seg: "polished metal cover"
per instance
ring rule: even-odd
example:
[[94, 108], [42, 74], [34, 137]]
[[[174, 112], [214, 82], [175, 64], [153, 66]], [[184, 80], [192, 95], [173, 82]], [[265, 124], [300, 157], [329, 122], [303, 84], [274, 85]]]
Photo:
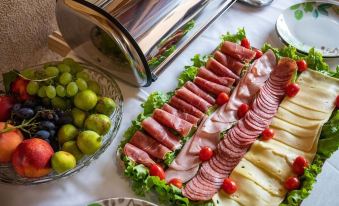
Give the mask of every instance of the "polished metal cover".
[[[74, 50], [75, 54], [84, 60], [98, 66], [106, 72], [124, 81], [136, 86], [147, 86], [151, 84], [162, 71], [169, 62], [178, 54], [202, 31], [219, 15], [233, 4], [236, 0], [58, 0], [57, 5], [57, 18], [59, 27], [64, 39], [70, 46]], [[201, 13], [202, 10], [207, 10], [208, 12]]]

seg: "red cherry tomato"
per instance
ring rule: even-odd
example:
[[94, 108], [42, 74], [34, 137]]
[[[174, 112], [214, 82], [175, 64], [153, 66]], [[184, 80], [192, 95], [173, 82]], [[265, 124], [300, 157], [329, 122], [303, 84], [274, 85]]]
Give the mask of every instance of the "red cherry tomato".
[[236, 192], [237, 190], [237, 186], [235, 182], [229, 178], [227, 178], [223, 181], [222, 188], [227, 194], [232, 194]]
[[294, 83], [291, 83], [287, 85], [286, 89], [286, 93], [288, 97], [292, 97], [296, 96], [300, 89], [300, 86], [298, 84]]
[[206, 161], [210, 159], [213, 155], [213, 150], [211, 148], [207, 147], [203, 147], [200, 151], [199, 153], [199, 157], [201, 161]]
[[339, 94], [336, 98], [336, 107], [339, 108]]
[[165, 174], [163, 168], [157, 164], [152, 164], [150, 168], [149, 172], [151, 176], [158, 176], [161, 180], [165, 179]]
[[294, 176], [287, 178], [284, 184], [285, 188], [290, 191], [293, 190], [298, 189], [300, 186], [300, 182], [298, 178], [296, 177], [292, 177]]
[[300, 60], [296, 61], [298, 67], [298, 71], [301, 72], [306, 71], [308, 67], [308, 66], [305, 60], [301, 59], [303, 60]]
[[292, 167], [293, 172], [298, 175], [303, 175], [304, 173], [305, 168], [308, 167], [308, 161], [302, 156], [298, 156], [294, 161]]
[[169, 183], [170, 184], [174, 185], [175, 186], [180, 189], [182, 188], [182, 181], [181, 180], [177, 178], [174, 178], [170, 180]]
[[248, 111], [249, 110], [249, 106], [246, 104], [241, 104], [238, 109], [237, 113], [238, 119], [240, 119], [245, 116], [245, 115]]
[[253, 49], [256, 53], [255, 58], [256, 59], [260, 58], [263, 54], [264, 53], [260, 50], [255, 48]]
[[245, 39], [244, 37], [241, 41], [241, 46], [246, 47], [244, 48], [250, 49], [251, 48], [249, 40], [245, 37]]
[[266, 128], [262, 133], [262, 135], [261, 139], [265, 141], [266, 141], [274, 137], [274, 130], [270, 128]]
[[229, 101], [229, 97], [226, 93], [222, 92], [218, 95], [218, 96], [216, 100], [216, 104], [218, 104], [220, 106], [228, 102]]

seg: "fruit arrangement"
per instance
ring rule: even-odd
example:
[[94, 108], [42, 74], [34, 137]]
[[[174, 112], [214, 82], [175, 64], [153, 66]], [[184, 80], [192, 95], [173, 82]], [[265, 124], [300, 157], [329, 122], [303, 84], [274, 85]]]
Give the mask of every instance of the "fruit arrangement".
[[27, 69], [20, 72], [12, 71], [3, 74], [4, 93], [0, 98], [0, 166], [8, 165], [22, 178], [39, 178], [50, 175], [62, 174], [73, 169], [86, 157], [90, 157], [103, 146], [105, 135], [109, 133], [113, 124], [112, 120], [117, 108], [120, 112], [121, 103], [119, 97], [117, 105], [112, 98], [103, 96], [102, 87], [92, 79], [94, 73], [70, 58], [66, 58], [61, 62], [45, 64], [41, 68]]

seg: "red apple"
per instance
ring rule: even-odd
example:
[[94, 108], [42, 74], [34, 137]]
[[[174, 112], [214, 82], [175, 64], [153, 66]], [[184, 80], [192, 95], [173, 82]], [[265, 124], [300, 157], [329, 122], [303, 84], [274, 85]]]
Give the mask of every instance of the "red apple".
[[9, 119], [11, 114], [11, 110], [13, 106], [15, 103], [15, 99], [13, 97], [9, 96], [0, 96], [0, 122], [4, 122], [8, 120]]
[[[0, 134], [0, 163], [8, 163], [11, 161], [12, 155], [14, 151], [17, 147], [23, 140], [24, 138], [20, 130], [16, 129], [5, 133]], [[13, 127], [12, 125], [4, 123], [5, 122], [0, 122], [0, 130], [4, 129], [8, 127], [10, 128]]]
[[23, 141], [16, 149], [12, 157], [12, 163], [15, 170], [20, 176], [27, 177], [39, 177], [44, 176], [51, 172], [51, 165], [50, 161], [52, 156], [55, 153], [49, 143], [44, 140], [37, 138], [32, 138]]

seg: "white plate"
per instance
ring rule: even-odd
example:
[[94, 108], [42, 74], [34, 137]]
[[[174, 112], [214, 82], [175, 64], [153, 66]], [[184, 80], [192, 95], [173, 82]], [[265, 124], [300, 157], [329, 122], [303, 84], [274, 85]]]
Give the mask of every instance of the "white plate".
[[286, 44], [289, 44], [297, 48], [300, 53], [307, 53], [313, 47], [322, 53], [324, 57], [339, 57], [339, 6], [328, 2], [306, 2], [291, 6], [282, 13], [278, 18], [276, 24], [276, 29], [279, 36]]
[[143, 200], [131, 198], [111, 198], [109, 199], [102, 200], [89, 204], [87, 205], [89, 206], [158, 206], [154, 204]]

